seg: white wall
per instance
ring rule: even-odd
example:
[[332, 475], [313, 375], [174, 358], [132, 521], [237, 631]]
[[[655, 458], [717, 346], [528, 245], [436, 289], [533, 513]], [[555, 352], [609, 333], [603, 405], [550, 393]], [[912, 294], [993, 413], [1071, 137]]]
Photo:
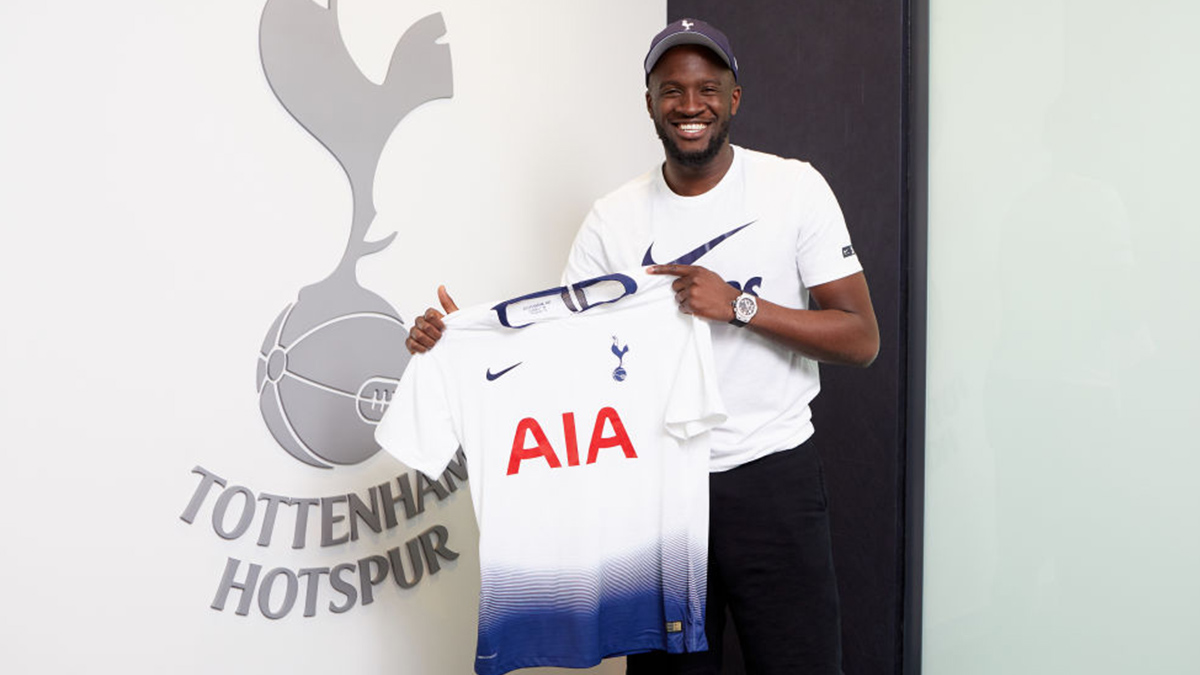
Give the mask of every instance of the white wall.
[[1200, 359], [1197, 355], [1200, 222], [1195, 205], [1200, 149], [1200, 50], [1195, 39], [1200, 4], [1168, 1], [994, 0], [966, 3], [935, 0], [931, 5], [928, 419], [924, 626], [925, 674], [1200, 673], [1195, 637], [1200, 634], [1200, 489], [1200, 444], [1191, 425], [1200, 409]]
[[[59, 672], [113, 665], [135, 672], [329, 672], [456, 674], [472, 671], [478, 574], [473, 517], [465, 488], [395, 528], [336, 546], [320, 547], [315, 514], [303, 549], [289, 546], [295, 507], [285, 507], [270, 546], [256, 546], [265, 502], [260, 502], [248, 534], [229, 542], [215, 534], [210, 515], [220, 490], [210, 493], [191, 525], [180, 519], [199, 483], [197, 465], [253, 492], [308, 498], [360, 493], [407, 471], [383, 453], [357, 466], [320, 470], [300, 464], [275, 444], [258, 412], [254, 373], [259, 347], [274, 317], [305, 287], [330, 273], [346, 245], [351, 203], [347, 182], [333, 158], [289, 116], [271, 93], [260, 66], [257, 42], [262, 1], [218, 0], [195, 2], [49, 0], [0, 5], [0, 224], [0, 307], [0, 423], [6, 468], [0, 475], [5, 601], [0, 617], [0, 651], [6, 672]], [[455, 97], [423, 106], [403, 121], [385, 150], [376, 179], [378, 211], [372, 238], [399, 231], [392, 247], [361, 262], [358, 280], [410, 318], [435, 301], [436, 283], [447, 283], [462, 306], [556, 283], [571, 238], [592, 199], [652, 165], [662, 154], [642, 105], [641, 59], [647, 42], [666, 20], [664, 2], [515, 2], [342, 0], [344, 38], [363, 72], [380, 81], [395, 41], [415, 19], [442, 11], [453, 58]], [[209, 608], [229, 558], [273, 569], [331, 566], [383, 552], [440, 523], [461, 557], [408, 591], [388, 581], [376, 587], [375, 603], [334, 615], [326, 605], [342, 598], [322, 584], [316, 617], [302, 617], [303, 600], [283, 619], [235, 615], [236, 590], [224, 612]], [[622, 672], [618, 661], [597, 671]]]

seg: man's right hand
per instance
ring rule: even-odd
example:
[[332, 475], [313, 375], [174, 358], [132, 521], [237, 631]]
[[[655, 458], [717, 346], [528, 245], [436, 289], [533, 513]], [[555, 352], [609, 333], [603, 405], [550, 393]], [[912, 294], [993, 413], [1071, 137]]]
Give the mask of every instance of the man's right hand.
[[445, 327], [442, 320], [445, 315], [457, 311], [458, 307], [450, 297], [444, 286], [439, 286], [437, 292], [439, 301], [445, 313], [429, 307], [423, 315], [417, 317], [404, 344], [411, 354], [424, 353], [433, 347], [441, 337]]

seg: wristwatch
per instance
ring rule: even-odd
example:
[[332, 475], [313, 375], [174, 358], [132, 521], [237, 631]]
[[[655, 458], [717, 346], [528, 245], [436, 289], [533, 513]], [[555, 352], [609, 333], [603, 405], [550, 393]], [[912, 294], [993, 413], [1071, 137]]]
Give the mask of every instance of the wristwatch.
[[731, 303], [734, 310], [734, 318], [729, 322], [735, 326], [742, 327], [749, 323], [755, 315], [758, 309], [756, 297], [746, 293], [742, 293]]

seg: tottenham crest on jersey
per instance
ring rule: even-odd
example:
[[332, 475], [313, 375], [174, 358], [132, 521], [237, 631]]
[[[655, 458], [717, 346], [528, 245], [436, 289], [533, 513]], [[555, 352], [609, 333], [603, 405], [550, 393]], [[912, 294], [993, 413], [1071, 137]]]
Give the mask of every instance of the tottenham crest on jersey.
[[627, 373], [623, 366], [623, 357], [629, 351], [629, 347], [620, 345], [618, 338], [613, 335], [613, 343], [611, 349], [612, 353], [618, 358], [618, 365], [614, 370], [612, 376], [614, 380], [620, 382], [626, 379]]

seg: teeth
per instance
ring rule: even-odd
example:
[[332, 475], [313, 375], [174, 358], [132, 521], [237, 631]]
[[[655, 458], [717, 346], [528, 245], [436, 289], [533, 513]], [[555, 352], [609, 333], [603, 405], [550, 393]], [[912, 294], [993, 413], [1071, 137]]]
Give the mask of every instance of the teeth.
[[681, 131], [690, 133], [703, 131], [707, 125], [702, 123], [686, 123], [678, 125]]

